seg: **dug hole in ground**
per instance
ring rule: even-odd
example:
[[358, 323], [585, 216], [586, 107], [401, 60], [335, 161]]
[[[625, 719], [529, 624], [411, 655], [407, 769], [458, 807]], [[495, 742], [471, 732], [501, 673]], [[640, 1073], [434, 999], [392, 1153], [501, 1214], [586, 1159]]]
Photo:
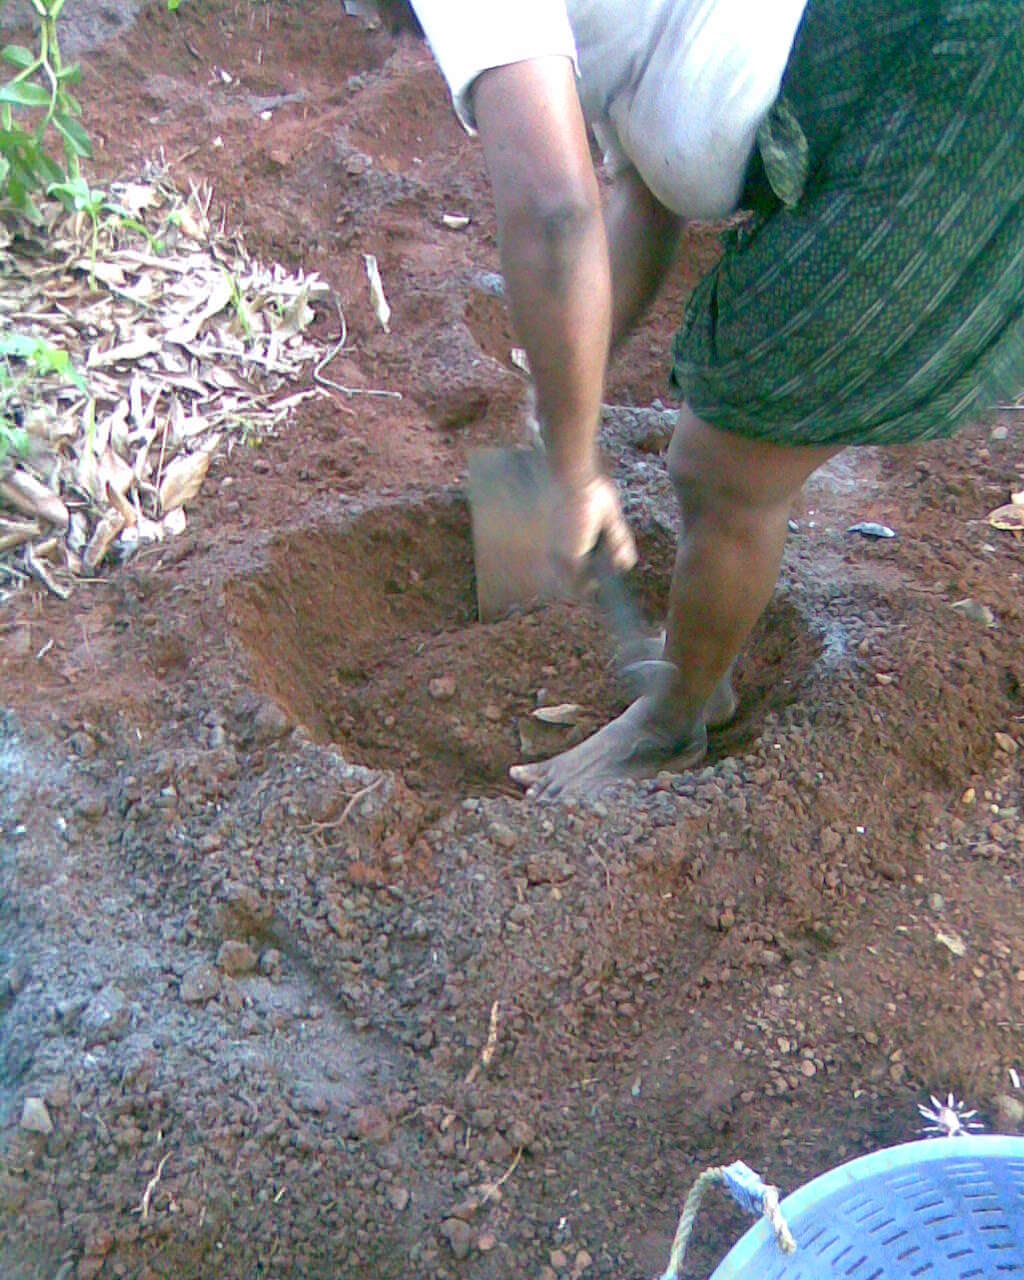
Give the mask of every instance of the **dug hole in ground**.
[[[63, 602], [33, 579], [0, 608], [0, 1273], [5, 1277], [432, 1277], [641, 1278], [664, 1268], [682, 1197], [700, 1169], [741, 1157], [787, 1191], [848, 1157], [916, 1135], [918, 1102], [952, 1089], [998, 1131], [1021, 1131], [1024, 1012], [1021, 542], [985, 518], [1024, 484], [1020, 412], [1012, 408], [941, 446], [844, 455], [813, 481], [794, 517], [781, 584], [737, 671], [741, 713], [699, 771], [618, 789], [593, 806], [542, 809], [523, 802], [505, 780], [509, 763], [562, 748], [618, 710], [605, 633], [586, 607], [563, 605], [487, 627], [476, 625], [468, 516], [458, 490], [470, 447], [519, 439], [525, 385], [500, 291], [493, 212], [479, 148], [462, 136], [426, 51], [343, 18], [337, 0], [155, 4], [84, 57], [84, 120], [98, 147], [93, 180], [135, 179], [158, 157], [179, 189], [210, 184], [209, 223], [242, 235], [250, 254], [327, 281], [310, 334], [328, 353], [345, 315], [348, 342], [322, 372], [353, 395], [298, 377], [292, 391], [320, 388], [281, 426], [217, 449], [183, 532], [106, 561]], [[673, 415], [662, 407], [671, 337], [690, 286], [715, 257], [714, 235], [695, 232], [655, 312], [610, 371], [603, 436], [642, 549], [636, 589], [652, 618], [665, 606], [676, 515], [662, 457]], [[691, 1274], [709, 1274], [746, 1225], [735, 1208], [711, 1200], [693, 1238]], [[367, 283], [366, 254], [374, 255], [392, 315], [384, 332]], [[889, 525], [898, 537], [874, 541], [846, 531], [863, 520]], [[532, 712], [574, 703], [553, 726]]]

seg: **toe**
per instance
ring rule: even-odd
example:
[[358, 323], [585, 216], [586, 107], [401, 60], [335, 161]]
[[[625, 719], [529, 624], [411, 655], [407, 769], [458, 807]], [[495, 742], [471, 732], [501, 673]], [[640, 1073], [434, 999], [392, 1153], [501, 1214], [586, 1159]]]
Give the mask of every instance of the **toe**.
[[521, 787], [532, 789], [541, 782], [543, 774], [537, 765], [512, 765], [509, 770], [510, 779]]
[[561, 784], [553, 780], [549, 780], [546, 785], [531, 787], [531, 798], [542, 804], [550, 804], [558, 801], [562, 797], [563, 788]]

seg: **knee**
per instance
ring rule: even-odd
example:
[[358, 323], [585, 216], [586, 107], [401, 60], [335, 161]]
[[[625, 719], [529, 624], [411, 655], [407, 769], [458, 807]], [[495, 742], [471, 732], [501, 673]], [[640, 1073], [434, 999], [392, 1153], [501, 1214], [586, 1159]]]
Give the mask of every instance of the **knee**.
[[750, 502], [749, 495], [736, 487], [720, 472], [712, 472], [701, 465], [700, 460], [684, 455], [670, 461], [670, 473], [678, 503], [684, 532], [691, 533], [700, 528], [719, 537], [746, 543], [763, 535], [769, 514], [762, 505]]
[[707, 449], [705, 438], [698, 432], [690, 430], [681, 413], [680, 421], [673, 435], [667, 455], [667, 471], [679, 500], [687, 514], [697, 515], [702, 512], [748, 505], [751, 498], [740, 478], [734, 474], [727, 458], [721, 456], [721, 450]]
[[735, 464], [726, 451], [724, 456], [714, 456], [699, 448], [689, 449], [681, 445], [670, 450], [668, 469], [678, 500], [684, 528], [692, 530], [698, 525], [723, 537], [746, 545], [763, 541], [768, 532], [784, 528], [790, 509], [791, 494], [778, 494], [771, 483]]
[[668, 452], [667, 462], [669, 474], [686, 513], [698, 514], [703, 511], [767, 513], [787, 508], [809, 474], [832, 454], [833, 450], [808, 448], [792, 449], [741, 437], [717, 430], [701, 420], [684, 404]]
[[687, 449], [680, 439], [678, 429], [671, 440], [667, 456], [667, 468], [669, 477], [680, 499], [691, 499], [705, 498], [710, 495], [713, 488], [712, 479], [699, 457]]

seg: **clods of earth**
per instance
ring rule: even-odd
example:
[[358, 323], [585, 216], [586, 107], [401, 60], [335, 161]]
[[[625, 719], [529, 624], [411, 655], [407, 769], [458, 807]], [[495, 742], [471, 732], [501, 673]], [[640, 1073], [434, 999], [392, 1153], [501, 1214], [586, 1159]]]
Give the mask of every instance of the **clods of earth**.
[[[184, 535], [144, 548], [59, 602], [35, 584], [15, 593], [0, 616], [0, 1268], [4, 1277], [437, 1277], [638, 1278], [663, 1269], [683, 1193], [702, 1168], [741, 1157], [788, 1190], [847, 1157], [914, 1136], [927, 1094], [957, 1092], [997, 1131], [1024, 1129], [1021, 777], [1024, 718], [1022, 544], [986, 517], [1024, 486], [1024, 436], [1012, 409], [937, 447], [842, 456], [811, 483], [794, 518], [780, 588], [738, 671], [742, 711], [699, 770], [615, 789], [590, 806], [539, 809], [512, 793], [507, 764], [569, 743], [621, 706], [602, 625], [586, 606], [565, 604], [484, 628], [474, 622], [471, 547], [459, 486], [471, 446], [518, 439], [525, 387], [502, 303], [493, 214], [480, 152], [458, 129], [426, 51], [342, 17], [337, 2], [156, 5], [84, 59], [83, 99], [103, 181], [133, 175], [161, 152], [178, 180], [213, 184], [213, 215], [242, 230], [251, 252], [327, 280], [346, 317], [349, 340], [326, 373], [346, 391], [300, 404], [290, 426], [258, 445], [215, 456]], [[603, 440], [642, 546], [635, 588], [653, 620], [664, 605], [676, 523], [662, 455], [672, 423], [663, 380], [671, 331], [693, 281], [714, 258], [714, 235], [696, 231], [659, 306], [609, 374]], [[713, 1201], [697, 1223], [692, 1274], [709, 1274], [745, 1226], [735, 1209]], [[375, 255], [392, 315], [384, 333], [367, 284], [365, 254]], [[337, 339], [338, 309], [321, 301], [312, 331], [326, 344]], [[893, 529], [895, 539], [847, 533], [864, 521]]]

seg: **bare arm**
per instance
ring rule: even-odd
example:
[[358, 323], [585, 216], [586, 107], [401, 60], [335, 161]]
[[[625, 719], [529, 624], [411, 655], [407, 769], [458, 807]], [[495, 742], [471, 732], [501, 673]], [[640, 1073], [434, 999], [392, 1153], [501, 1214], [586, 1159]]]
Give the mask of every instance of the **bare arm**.
[[473, 91], [476, 118], [489, 169], [497, 211], [501, 257], [516, 328], [527, 351], [536, 388], [538, 410], [553, 476], [567, 486], [582, 487], [598, 474], [596, 438], [611, 331], [611, 273], [597, 181], [593, 170], [571, 62], [553, 56], [489, 70], [480, 76]]
[[623, 341], [651, 304], [676, 256], [683, 220], [660, 203], [648, 189], [635, 169], [629, 168], [617, 176], [605, 210], [605, 223], [610, 255], [613, 299], [612, 348], [616, 347]]

